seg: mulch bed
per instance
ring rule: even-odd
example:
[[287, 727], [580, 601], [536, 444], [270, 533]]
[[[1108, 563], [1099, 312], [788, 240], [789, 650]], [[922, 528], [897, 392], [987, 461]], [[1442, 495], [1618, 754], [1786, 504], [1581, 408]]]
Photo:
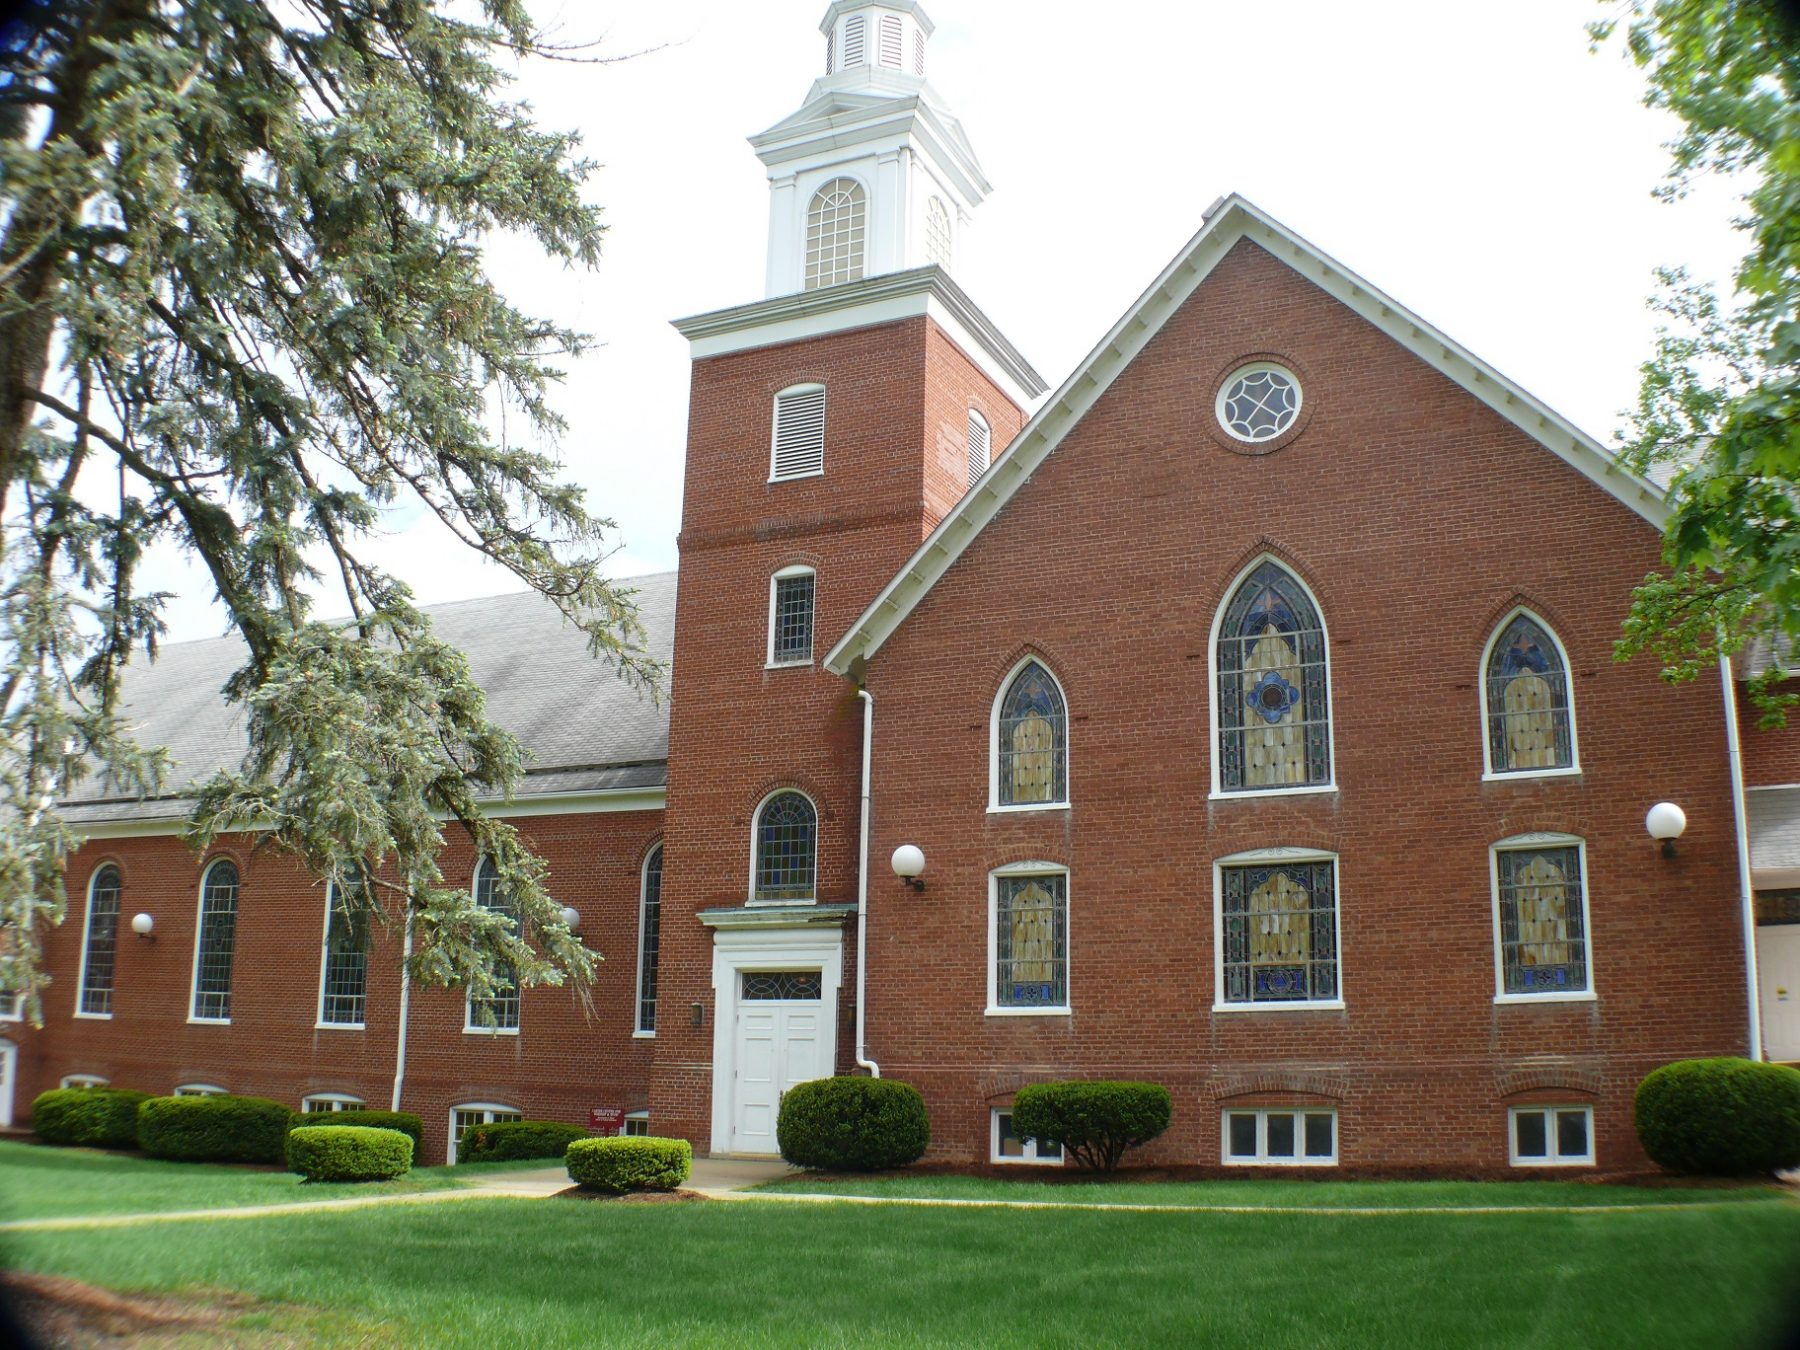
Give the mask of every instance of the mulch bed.
[[217, 1336], [223, 1345], [273, 1347], [295, 1344], [286, 1338], [226, 1326], [258, 1306], [255, 1299], [222, 1291], [202, 1301], [189, 1298], [118, 1294], [74, 1279], [10, 1272], [0, 1274], [0, 1296], [5, 1300], [0, 1316], [13, 1318], [17, 1327], [0, 1320], [0, 1339], [22, 1333], [43, 1350], [64, 1347], [137, 1347], [181, 1340], [187, 1344]]
[[709, 1202], [711, 1197], [687, 1190], [630, 1192], [619, 1196], [574, 1186], [552, 1194], [549, 1198], [634, 1204], [653, 1204], [699, 1202]]

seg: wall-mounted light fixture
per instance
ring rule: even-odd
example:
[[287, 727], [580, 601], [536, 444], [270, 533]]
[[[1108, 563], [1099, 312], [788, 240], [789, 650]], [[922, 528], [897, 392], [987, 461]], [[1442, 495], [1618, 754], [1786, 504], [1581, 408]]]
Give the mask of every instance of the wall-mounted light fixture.
[[578, 911], [572, 907], [565, 907], [560, 910], [562, 920], [567, 928], [572, 932], [580, 931], [581, 917]]
[[130, 924], [131, 930], [140, 938], [153, 941], [154, 920], [152, 915], [146, 912], [140, 912], [132, 917]]
[[1650, 808], [1645, 819], [1646, 830], [1653, 839], [1660, 841], [1662, 855], [1666, 858], [1673, 858], [1676, 853], [1675, 841], [1684, 833], [1687, 823], [1685, 812], [1676, 804], [1669, 802], [1659, 802]]
[[916, 891], [921, 892], [926, 888], [922, 876], [926, 860], [922, 850], [911, 844], [903, 844], [894, 851], [891, 861], [892, 870], [904, 883]]

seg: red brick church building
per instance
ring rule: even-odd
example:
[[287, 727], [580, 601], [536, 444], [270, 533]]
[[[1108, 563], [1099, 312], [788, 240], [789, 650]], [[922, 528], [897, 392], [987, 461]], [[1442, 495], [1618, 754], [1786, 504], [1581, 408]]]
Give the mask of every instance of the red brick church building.
[[[589, 1017], [566, 990], [528, 989], [479, 1014], [460, 992], [405, 987], [398, 931], [354, 932], [319, 881], [242, 835], [199, 858], [179, 839], [185, 799], [73, 801], [69, 920], [49, 937], [44, 1026], [0, 1025], [0, 1113], [22, 1123], [33, 1093], [64, 1082], [266, 1095], [319, 1111], [354, 1102], [421, 1113], [433, 1162], [470, 1122], [522, 1114], [688, 1138], [699, 1153], [772, 1153], [781, 1092], [827, 1073], [878, 1072], [924, 1092], [937, 1162], [1055, 1164], [1053, 1151], [1011, 1135], [1007, 1108], [1021, 1084], [1072, 1077], [1152, 1079], [1174, 1094], [1174, 1125], [1140, 1156], [1147, 1164], [1506, 1174], [1515, 1167], [1637, 1168], [1630, 1095], [1648, 1069], [1690, 1055], [1800, 1056], [1800, 732], [1757, 732], [1730, 675], [1677, 688], [1611, 655], [1632, 586], [1658, 564], [1664, 494], [1526, 391], [1248, 201], [1229, 196], [1054, 393], [953, 279], [959, 243], [990, 188], [960, 124], [924, 76], [931, 22], [915, 0], [837, 0], [826, 15], [827, 69], [796, 114], [751, 140], [770, 177], [768, 299], [679, 321], [693, 356], [680, 572], [634, 581], [653, 651], [673, 661], [667, 702], [642, 701], [591, 661], [548, 604], [514, 595], [436, 607], [437, 631], [466, 649], [498, 719], [536, 756], [522, 792], [490, 809], [516, 822], [552, 866], [552, 889], [604, 957]], [[126, 686], [143, 741], [168, 745], [186, 782], [241, 754], [242, 719], [217, 693], [241, 655], [234, 638], [173, 645]], [[1645, 831], [1654, 804], [1678, 805], [1689, 823], [1670, 854]], [[485, 903], [499, 903], [478, 859], [454, 842], [447, 857]]]

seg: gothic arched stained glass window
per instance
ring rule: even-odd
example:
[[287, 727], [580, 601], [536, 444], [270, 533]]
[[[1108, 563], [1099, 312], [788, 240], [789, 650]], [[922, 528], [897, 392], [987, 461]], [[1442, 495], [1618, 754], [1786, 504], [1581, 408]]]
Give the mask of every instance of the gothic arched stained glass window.
[[1007, 688], [999, 708], [996, 727], [997, 803], [1002, 806], [1060, 804], [1068, 801], [1066, 730], [1066, 711], [1061, 691], [1045, 667], [1031, 660], [1017, 671]]
[[788, 791], [771, 796], [759, 810], [755, 830], [754, 900], [761, 902], [814, 900], [815, 896], [817, 816], [813, 803], [800, 792]]
[[1575, 762], [1568, 672], [1560, 647], [1543, 622], [1527, 611], [1519, 611], [1503, 626], [1491, 646], [1485, 674], [1489, 769], [1494, 774], [1539, 772], [1571, 768]]
[[1227, 602], [1217, 643], [1217, 686], [1219, 786], [1225, 792], [1294, 788], [1330, 784], [1331, 762], [1326, 638], [1317, 610], [1296, 578], [1277, 563], [1265, 560], [1253, 569]]

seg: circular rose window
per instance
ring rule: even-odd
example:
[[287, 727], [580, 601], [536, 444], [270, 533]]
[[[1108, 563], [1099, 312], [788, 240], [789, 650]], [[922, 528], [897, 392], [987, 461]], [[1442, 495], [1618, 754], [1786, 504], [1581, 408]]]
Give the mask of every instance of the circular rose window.
[[1301, 406], [1301, 389], [1293, 373], [1280, 365], [1261, 362], [1241, 367], [1229, 377], [1219, 392], [1216, 410], [1219, 423], [1234, 438], [1249, 443], [1260, 443], [1279, 437], [1294, 425]]

